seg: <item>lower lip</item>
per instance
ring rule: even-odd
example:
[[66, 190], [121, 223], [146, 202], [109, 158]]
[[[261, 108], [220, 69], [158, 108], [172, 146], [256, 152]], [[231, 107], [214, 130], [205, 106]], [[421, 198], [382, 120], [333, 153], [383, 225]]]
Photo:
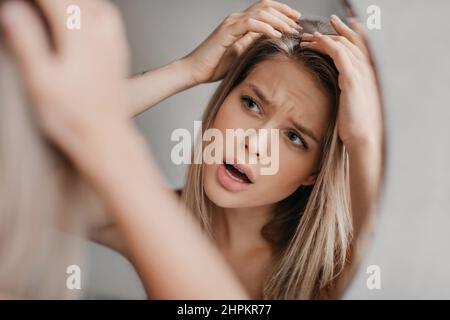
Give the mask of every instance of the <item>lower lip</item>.
[[219, 164], [219, 166], [217, 172], [217, 177], [220, 184], [223, 188], [229, 191], [234, 192], [242, 191], [248, 189], [251, 185], [251, 183], [246, 183], [237, 181], [232, 178], [228, 172], [224, 164]]

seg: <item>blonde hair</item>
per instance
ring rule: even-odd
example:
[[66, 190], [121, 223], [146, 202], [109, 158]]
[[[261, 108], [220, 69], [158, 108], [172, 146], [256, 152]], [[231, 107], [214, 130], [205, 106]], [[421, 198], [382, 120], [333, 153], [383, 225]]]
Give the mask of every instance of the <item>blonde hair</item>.
[[[347, 260], [352, 234], [352, 222], [349, 201], [348, 160], [345, 148], [338, 136], [336, 121], [339, 97], [338, 73], [331, 58], [310, 49], [300, 47], [300, 36], [285, 35], [280, 39], [260, 38], [236, 61], [212, 97], [203, 115], [203, 131], [211, 127], [218, 111], [227, 95], [241, 82], [258, 63], [276, 55], [283, 55], [303, 64], [316, 79], [330, 97], [333, 116], [325, 135], [319, 172], [315, 184], [311, 186], [301, 186], [291, 195], [278, 203], [274, 218], [261, 230], [262, 234], [272, 245], [274, 249], [275, 262], [263, 285], [263, 299], [312, 299], [321, 297], [332, 287], [333, 282], [342, 270]], [[198, 220], [204, 232], [213, 239], [211, 221], [215, 206], [205, 194], [203, 181], [204, 165], [194, 161], [188, 169], [187, 180], [182, 196], [187, 206]], [[317, 30], [323, 34], [336, 34], [328, 23], [313, 20], [300, 20], [305, 32], [312, 33]], [[192, 157], [202, 157], [200, 152]]]
[[90, 214], [101, 207], [94, 194], [62, 154], [42, 136], [21, 88], [17, 74], [0, 41], [0, 119], [0, 295], [13, 298], [60, 298], [77, 297], [66, 286], [66, 269], [70, 264], [80, 264], [79, 241], [61, 231], [81, 233], [83, 224], [82, 220], [83, 213]]

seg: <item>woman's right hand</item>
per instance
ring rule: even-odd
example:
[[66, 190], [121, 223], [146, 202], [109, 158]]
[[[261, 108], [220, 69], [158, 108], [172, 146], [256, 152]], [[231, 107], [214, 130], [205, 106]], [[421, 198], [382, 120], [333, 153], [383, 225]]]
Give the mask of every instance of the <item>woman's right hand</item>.
[[300, 13], [281, 3], [269, 0], [262, 0], [242, 12], [231, 14], [215, 29], [211, 35], [192, 52], [184, 57], [174, 61], [163, 67], [152, 70], [131, 78], [126, 83], [129, 103], [125, 105], [129, 116], [135, 116], [147, 110], [161, 101], [177, 93], [190, 88], [199, 84], [216, 81], [222, 79], [232, 64], [253, 42], [257, 38], [263, 34], [272, 37], [281, 37], [281, 32], [294, 33], [300, 26], [294, 21], [300, 17]]
[[297, 11], [284, 4], [270, 0], [261, 0], [242, 12], [232, 14], [227, 17], [200, 46], [182, 59], [188, 66], [193, 77], [193, 81], [198, 84], [217, 81], [224, 77], [228, 69], [236, 57], [240, 56], [251, 44], [255, 39], [264, 34], [269, 37], [281, 37], [283, 33], [298, 33], [298, 29], [302, 28], [295, 21], [300, 18], [301, 14]]
[[[74, 160], [81, 160], [87, 145], [93, 141], [93, 135], [87, 135], [86, 131], [104, 134], [127, 119], [124, 114], [123, 105], [126, 101], [126, 93], [124, 89], [124, 79], [128, 72], [128, 46], [120, 14], [116, 7], [107, 1], [75, 0], [36, 0], [35, 3], [42, 11], [50, 30], [50, 39], [43, 22], [37, 12], [28, 2], [15, 0], [2, 3], [2, 30], [5, 36], [5, 42], [15, 57], [35, 115], [44, 134]], [[82, 12], [81, 28], [73, 30], [66, 27], [66, 10], [71, 5], [77, 5]]]

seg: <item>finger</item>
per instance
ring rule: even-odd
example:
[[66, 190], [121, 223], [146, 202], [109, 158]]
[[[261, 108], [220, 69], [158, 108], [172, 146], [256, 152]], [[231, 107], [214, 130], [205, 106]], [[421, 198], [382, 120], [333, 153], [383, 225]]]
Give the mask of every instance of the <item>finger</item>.
[[348, 21], [350, 25], [350, 26], [360, 37], [360, 38], [364, 39], [366, 35], [366, 32], [364, 27], [362, 23], [360, 22], [355, 18], [349, 18]]
[[299, 33], [298, 30], [290, 26], [285, 22], [279, 18], [266, 11], [261, 11], [255, 12], [252, 16], [256, 19], [266, 23], [270, 25], [274, 28], [281, 32], [297, 34]]
[[305, 33], [302, 33], [301, 37], [301, 41], [314, 41], [314, 35], [309, 33], [303, 32]]
[[[327, 37], [329, 37], [335, 41], [342, 43], [351, 53], [353, 58], [356, 59], [361, 59], [361, 60], [365, 59], [365, 57], [361, 50], [351, 42], [346, 37], [340, 36], [331, 35], [327, 35]], [[314, 35], [312, 35], [313, 40], [314, 39]]]
[[37, 12], [27, 3], [23, 1], [18, 1], [8, 1], [1, 5], [0, 12], [1, 22], [7, 46], [11, 51], [18, 64], [19, 69], [25, 75], [25, 79], [37, 79], [38, 76], [42, 77], [42, 70], [49, 65], [51, 56], [51, 49], [44, 26]]
[[346, 37], [346, 38], [359, 48], [366, 57], [369, 57], [369, 53], [367, 45], [365, 39], [364, 35], [362, 35], [358, 33], [353, 30], [342, 21], [338, 16], [334, 15], [330, 16], [330, 21], [333, 27], [339, 35]]
[[291, 18], [287, 16], [279, 11], [271, 7], [269, 9], [268, 7], [268, 12], [282, 20], [288, 24], [289, 24], [289, 26], [295, 29], [302, 29], [302, 27], [298, 24]]
[[338, 16], [334, 15], [330, 16], [330, 21], [333, 27], [339, 35], [343, 36], [350, 40], [350, 41], [356, 45], [358, 45], [360, 41], [359, 36], [359, 35], [343, 22]]
[[360, 22], [355, 18], [350, 18], [349, 21], [351, 28], [358, 34], [361, 41], [362, 49], [360, 46], [360, 48], [366, 56], [369, 56], [369, 49], [366, 38], [366, 31], [362, 23]]
[[321, 35], [317, 33], [315, 33], [316, 38], [315, 41], [309, 42], [302, 42], [299, 44], [303, 47], [311, 48], [329, 56], [332, 58], [340, 74], [340, 82], [341, 90], [345, 86], [353, 81], [352, 75], [354, 74], [354, 69], [351, 57], [350, 51], [343, 45], [339, 42], [337, 42], [325, 35]]
[[[363, 60], [367, 61], [367, 57], [365, 53], [361, 51], [361, 49], [348, 40], [346, 37], [333, 35], [327, 35], [327, 37], [329, 37], [335, 41], [342, 43], [342, 44], [350, 50], [354, 59]], [[307, 33], [303, 33], [302, 36], [301, 41], [309, 42], [314, 41], [315, 41], [315, 36], [312, 34]]]
[[237, 41], [235, 43], [233, 46], [237, 55], [239, 56], [248, 49], [251, 44], [262, 35], [261, 33], [249, 32]]
[[287, 5], [276, 1], [268, 0], [261, 0], [259, 4], [266, 8], [271, 7], [277, 10], [287, 16], [295, 20], [297, 20], [301, 17], [301, 13], [299, 11], [295, 10]]
[[233, 25], [230, 31], [235, 37], [239, 38], [248, 32], [252, 32], [261, 33], [269, 37], [273, 37], [280, 38], [282, 37], [282, 33], [276, 30], [269, 24], [258, 20], [253, 18], [248, 18], [250, 19], [241, 20]]
[[341, 36], [337, 36], [331, 35], [330, 38], [341, 43], [347, 48], [348, 48], [355, 58], [359, 59], [364, 60], [366, 56], [365, 55], [358, 46], [357, 46], [351, 42], [345, 37]]
[[[35, 1], [41, 10], [50, 28], [51, 32], [56, 48], [61, 48], [64, 41], [67, 41], [67, 32], [66, 23], [67, 15], [66, 11], [69, 5], [67, 0], [37, 0]], [[73, 3], [76, 4], [78, 0], [74, 0]]]

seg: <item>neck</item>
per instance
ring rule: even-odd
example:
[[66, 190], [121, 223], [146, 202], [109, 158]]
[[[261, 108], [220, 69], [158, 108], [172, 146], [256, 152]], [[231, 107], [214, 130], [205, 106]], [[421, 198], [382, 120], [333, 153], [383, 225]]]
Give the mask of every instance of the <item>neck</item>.
[[222, 249], [242, 252], [247, 250], [267, 248], [271, 245], [262, 237], [261, 233], [262, 227], [272, 219], [274, 208], [273, 204], [268, 206], [241, 208], [217, 208], [213, 215], [213, 227], [217, 242]]

